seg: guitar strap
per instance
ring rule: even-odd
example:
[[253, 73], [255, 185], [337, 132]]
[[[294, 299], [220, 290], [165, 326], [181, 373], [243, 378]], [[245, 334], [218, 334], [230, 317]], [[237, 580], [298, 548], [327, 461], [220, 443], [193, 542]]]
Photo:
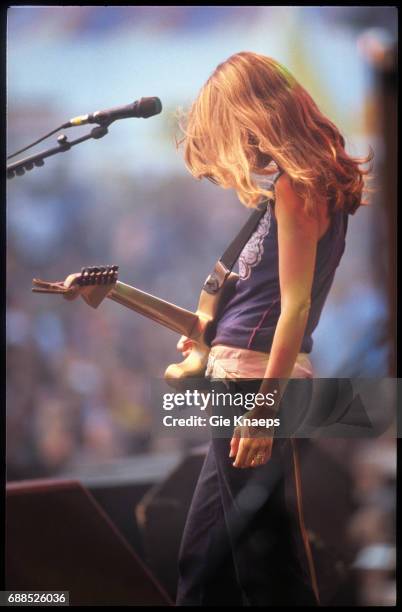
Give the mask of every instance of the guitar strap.
[[203, 290], [210, 294], [215, 294], [221, 289], [246, 244], [257, 227], [260, 220], [267, 210], [268, 203], [266, 199], [252, 212], [245, 224], [229, 245], [221, 257], [216, 263], [213, 270], [204, 283]]
[[[243, 227], [229, 245], [221, 257], [216, 263], [213, 270], [204, 283], [203, 290], [210, 294], [215, 294], [220, 290], [228, 277], [243, 249], [257, 227], [260, 220], [267, 210], [268, 200], [263, 200], [251, 214]], [[273, 182], [275, 184], [280, 175], [284, 172], [281, 169]]]
[[219, 261], [225, 266], [227, 270], [231, 271], [246, 244], [257, 227], [259, 222], [267, 209], [267, 201], [265, 200], [252, 212], [245, 224], [229, 245], [221, 257]]

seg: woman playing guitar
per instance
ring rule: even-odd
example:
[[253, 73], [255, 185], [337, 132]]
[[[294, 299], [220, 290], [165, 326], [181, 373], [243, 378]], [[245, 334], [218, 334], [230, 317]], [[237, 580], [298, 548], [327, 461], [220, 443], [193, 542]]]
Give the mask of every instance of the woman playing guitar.
[[[337, 127], [321, 112], [309, 94], [279, 61], [255, 53], [241, 52], [220, 64], [202, 88], [187, 117], [182, 141], [187, 167], [196, 178], [208, 178], [222, 187], [235, 189], [242, 204], [252, 208], [268, 197], [268, 206], [239, 260], [239, 278], [236, 289], [219, 318], [206, 373], [216, 387], [236, 392], [241, 379], [252, 379], [255, 391], [266, 394], [274, 389], [274, 381], [314, 377], [309, 354], [312, 349], [312, 333], [316, 327], [344, 249], [348, 218], [363, 204], [364, 178], [369, 172], [358, 167], [372, 159], [372, 153], [365, 159], [353, 158], [345, 152], [345, 142]], [[195, 490], [181, 544], [177, 605], [205, 605], [237, 603], [244, 605], [319, 605], [319, 592], [313, 560], [304, 523], [298, 449], [299, 440], [290, 437], [274, 438], [274, 433], [239, 425], [230, 439], [213, 438]], [[295, 489], [295, 513], [287, 510], [284, 491], [289, 484]], [[246, 416], [259, 418], [271, 414], [266, 406], [255, 406]], [[182, 337], [177, 347], [186, 356], [191, 349], [191, 340]]]

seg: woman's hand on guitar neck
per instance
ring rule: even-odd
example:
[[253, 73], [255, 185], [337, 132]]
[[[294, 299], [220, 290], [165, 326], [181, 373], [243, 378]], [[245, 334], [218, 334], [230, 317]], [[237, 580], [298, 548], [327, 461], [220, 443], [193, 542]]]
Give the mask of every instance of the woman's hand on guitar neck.
[[190, 354], [193, 347], [193, 341], [187, 337], [183, 335], [184, 336], [181, 336], [177, 344], [177, 350], [181, 352], [182, 353], [184, 357], [186, 357]]

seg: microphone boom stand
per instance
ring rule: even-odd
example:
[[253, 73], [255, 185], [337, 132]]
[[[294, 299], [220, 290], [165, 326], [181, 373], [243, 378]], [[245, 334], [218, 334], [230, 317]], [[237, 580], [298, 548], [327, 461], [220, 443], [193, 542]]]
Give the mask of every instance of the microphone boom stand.
[[44, 159], [53, 155], [70, 150], [74, 146], [90, 139], [99, 139], [108, 134], [108, 126], [110, 125], [111, 121], [110, 122], [94, 127], [91, 132], [83, 136], [72, 141], [68, 141], [68, 137], [63, 134], [58, 137], [58, 146], [46, 150], [13, 163], [7, 166], [7, 178], [12, 178], [16, 175], [21, 176], [27, 171], [31, 170], [35, 167], [39, 167], [44, 165]]

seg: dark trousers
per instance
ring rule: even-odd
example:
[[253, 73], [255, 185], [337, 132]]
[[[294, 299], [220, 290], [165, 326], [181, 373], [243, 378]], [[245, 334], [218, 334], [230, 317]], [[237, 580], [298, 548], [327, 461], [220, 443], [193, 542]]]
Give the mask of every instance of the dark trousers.
[[297, 441], [284, 438], [274, 439], [271, 459], [265, 465], [254, 468], [234, 468], [229, 457], [229, 438], [213, 437], [196, 486], [183, 535], [179, 559], [179, 577], [177, 605], [243, 605], [247, 606], [272, 605], [318, 605], [314, 587], [314, 571], [304, 528], [299, 497], [301, 493], [297, 470]]

